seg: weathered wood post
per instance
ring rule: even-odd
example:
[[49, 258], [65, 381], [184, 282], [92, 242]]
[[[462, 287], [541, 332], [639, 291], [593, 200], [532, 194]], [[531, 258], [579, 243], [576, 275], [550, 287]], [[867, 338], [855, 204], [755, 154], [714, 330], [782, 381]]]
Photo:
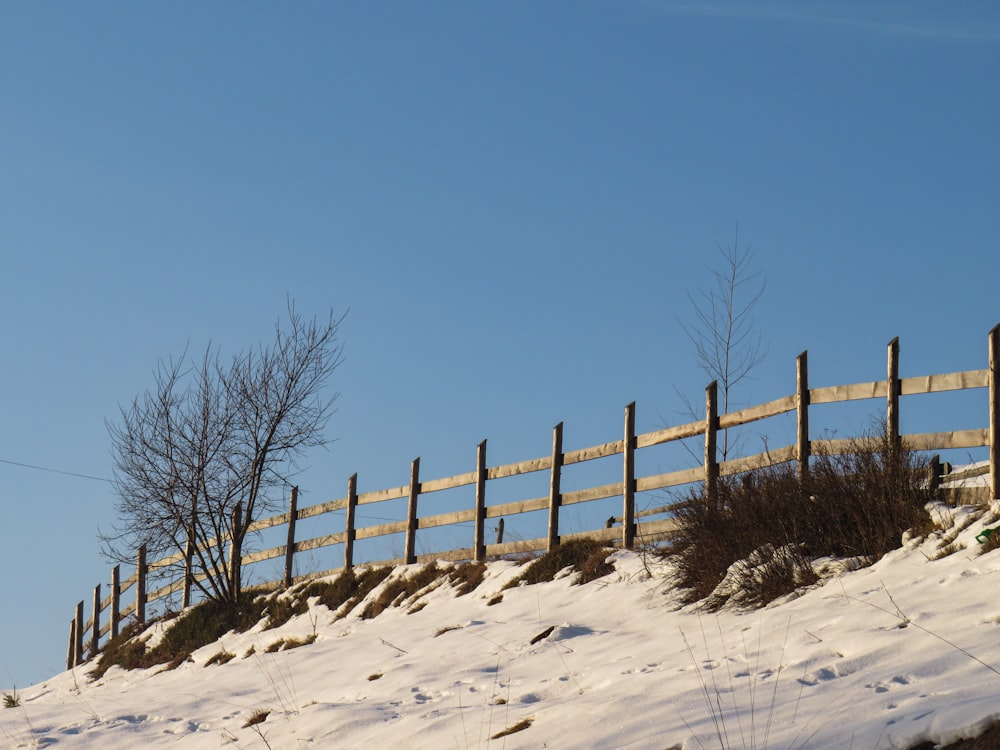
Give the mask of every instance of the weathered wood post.
[[69, 640], [68, 645], [66, 666], [67, 670], [71, 670], [76, 666], [75, 653], [76, 631], [76, 618], [75, 614], [70, 623]]
[[718, 406], [718, 386], [717, 381], [713, 381], [706, 389], [706, 414], [704, 462], [705, 466], [705, 485], [706, 499], [709, 507], [714, 509], [717, 504], [717, 486], [719, 471], [717, 452]]
[[194, 528], [188, 527], [184, 558], [184, 582], [182, 594], [182, 610], [190, 606], [191, 602], [192, 587], [194, 578], [193, 569], [193, 564], [195, 544], [194, 539]]
[[636, 446], [635, 423], [635, 400], [625, 407], [623, 454], [623, 488], [622, 543], [625, 550], [634, 548], [636, 531], [635, 522], [635, 450]]
[[936, 493], [939, 487], [941, 478], [943, 471], [943, 467], [939, 454], [935, 454], [930, 458], [928, 468], [928, 488], [932, 493]]
[[137, 561], [136, 600], [136, 621], [139, 623], [145, 623], [146, 616], [147, 592], [147, 576], [148, 572], [147, 557], [147, 548], [144, 543], [140, 547], [137, 553]]
[[559, 422], [554, 428], [550, 478], [549, 513], [547, 539], [547, 551], [552, 552], [559, 544], [559, 511], [561, 504], [561, 471], [563, 460], [562, 443], [563, 423]]
[[91, 657], [96, 657], [99, 649], [100, 627], [100, 616], [102, 604], [101, 591], [101, 584], [99, 583], [95, 586], [93, 598], [93, 611], [90, 650]]
[[116, 565], [112, 570], [111, 579], [111, 604], [109, 639], [114, 639], [119, 635], [121, 614], [120, 613], [120, 565]]
[[417, 515], [418, 499], [420, 490], [419, 473], [420, 458], [416, 457], [411, 464], [411, 469], [408, 502], [404, 563], [411, 564], [416, 563], [415, 539], [418, 522]]
[[241, 530], [243, 522], [243, 512], [242, 501], [238, 501], [233, 511], [231, 518], [230, 547], [229, 573], [231, 594], [234, 602], [238, 601], [241, 593], [241, 564], [242, 560], [241, 539]]
[[486, 453], [487, 441], [483, 440], [477, 447], [475, 507], [474, 556], [476, 562], [484, 562], [486, 555], [485, 531], [486, 509], [485, 501], [487, 476], [486, 463]]
[[797, 420], [797, 437], [796, 452], [799, 469], [799, 476], [800, 482], [803, 486], [807, 483], [809, 475], [809, 464], [811, 448], [809, 438], [809, 421], [808, 417], [809, 401], [807, 351], [803, 351], [797, 358], [796, 365], [796, 398]]
[[295, 549], [295, 528], [297, 517], [298, 486], [294, 486], [291, 491], [287, 539], [286, 546], [285, 563], [283, 584], [286, 589], [292, 585], [293, 571], [293, 561]]
[[80, 601], [77, 605], [75, 614], [74, 643], [74, 659], [73, 657], [74, 666], [81, 664], [83, 660], [84, 615], [84, 602]]
[[1000, 498], [1000, 395], [997, 390], [1000, 386], [1000, 323], [989, 332], [989, 441], [990, 483], [992, 499]]
[[190, 506], [190, 519], [186, 531], [186, 540], [184, 554], [184, 582], [182, 594], [182, 609], [189, 607], [191, 603], [192, 590], [194, 582], [194, 572], [193, 565], [197, 542], [196, 537], [196, 531], [198, 515], [198, 502], [197, 495], [191, 497]]
[[899, 338], [895, 337], [888, 345], [887, 386], [887, 417], [886, 428], [891, 450], [897, 452], [900, 447], [900, 424], [899, 405], [901, 385], [899, 377]]
[[353, 473], [348, 481], [348, 492], [346, 514], [346, 522], [344, 552], [345, 557], [344, 564], [345, 571], [353, 568], [353, 552], [356, 532], [355, 525], [355, 518], [358, 501], [357, 488], [357, 473]]

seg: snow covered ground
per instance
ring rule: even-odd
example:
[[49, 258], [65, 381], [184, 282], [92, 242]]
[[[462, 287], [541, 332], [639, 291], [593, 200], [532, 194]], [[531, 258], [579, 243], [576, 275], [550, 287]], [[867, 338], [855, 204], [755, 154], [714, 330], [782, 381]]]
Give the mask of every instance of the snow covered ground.
[[[111, 671], [96, 683], [88, 679], [89, 664], [18, 692], [20, 707], [0, 710], [0, 747], [59, 747], [108, 750], [229, 747], [262, 750], [309, 748], [507, 749], [528, 748], [831, 748], [904, 748], [924, 739], [942, 743], [979, 733], [1000, 715], [1000, 550], [979, 556], [975, 535], [1000, 516], [959, 509], [940, 511], [956, 525], [945, 537], [912, 542], [870, 567], [852, 571], [830, 563], [827, 579], [802, 595], [754, 612], [703, 613], [679, 605], [662, 562], [628, 552], [614, 553], [615, 574], [579, 587], [566, 575], [554, 582], [506, 590], [499, 604], [487, 604], [520, 569], [510, 561], [490, 563], [485, 582], [463, 597], [446, 583], [368, 621], [353, 614], [337, 620], [321, 605], [277, 629], [228, 635], [175, 670]], [[267, 654], [265, 648], [279, 638], [317, 636], [314, 644]], [[237, 654], [229, 663], [205, 666], [222, 649]], [[953, 540], [961, 549], [937, 560], [940, 549]], [[246, 727], [251, 716], [266, 711], [266, 721]]]

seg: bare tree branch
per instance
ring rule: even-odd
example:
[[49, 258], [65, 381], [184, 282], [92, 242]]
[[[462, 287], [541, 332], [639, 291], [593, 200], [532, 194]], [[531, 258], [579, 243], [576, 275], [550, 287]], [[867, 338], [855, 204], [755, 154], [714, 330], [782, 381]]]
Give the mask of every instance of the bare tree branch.
[[[298, 462], [308, 449], [328, 444], [325, 430], [337, 395], [323, 395], [334, 370], [342, 363], [342, 346], [337, 336], [343, 318], [303, 319], [290, 301], [286, 327], [276, 323], [273, 341], [236, 356], [225, 366], [211, 343], [197, 365], [187, 365], [187, 351], [179, 360], [158, 364], [152, 389], [122, 408], [118, 424], [108, 423], [115, 465], [114, 481], [120, 525], [102, 536], [106, 556], [118, 562], [132, 561], [135, 550], [144, 543], [150, 556], [160, 557], [184, 551], [191, 542], [195, 572], [191, 582], [208, 598], [233, 603], [239, 596], [240, 580], [231, 578], [227, 553], [240, 555], [248, 530], [257, 519], [278, 509], [284, 490], [299, 469]], [[238, 526], [233, 527], [236, 507], [241, 507]]]
[[[753, 315], [756, 306], [764, 294], [766, 283], [761, 272], [752, 270], [755, 257], [750, 247], [741, 250], [739, 243], [739, 230], [737, 226], [733, 245], [724, 248], [716, 244], [721, 260], [719, 267], [708, 267], [713, 282], [709, 287], [687, 295], [694, 313], [694, 321], [690, 324], [678, 318], [679, 323], [691, 342], [696, 361], [710, 381], [718, 381], [720, 389], [722, 413], [730, 412], [733, 392], [765, 358], [767, 353]], [[730, 449], [728, 431], [723, 431], [722, 460], [726, 460]], [[692, 419], [700, 418], [689, 399], [682, 397]]]

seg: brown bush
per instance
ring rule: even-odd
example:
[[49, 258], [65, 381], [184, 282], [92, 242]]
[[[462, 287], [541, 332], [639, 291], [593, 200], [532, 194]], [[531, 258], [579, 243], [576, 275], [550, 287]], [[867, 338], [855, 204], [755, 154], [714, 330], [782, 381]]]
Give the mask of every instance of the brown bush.
[[[901, 545], [903, 531], [927, 523], [925, 504], [934, 498], [927, 486], [926, 463], [904, 446], [894, 446], [883, 427], [853, 441], [845, 454], [814, 456], [806, 483], [800, 482], [797, 465], [789, 463], [718, 479], [715, 502], [709, 502], [702, 487], [682, 498], [676, 516], [680, 530], [665, 551], [674, 561], [679, 586], [685, 590], [687, 601], [703, 601], [714, 607], [728, 602], [758, 606], [815, 579], [807, 560], [822, 556], [857, 557], [869, 563]], [[739, 595], [728, 587], [711, 597], [727, 575], [746, 587]]]

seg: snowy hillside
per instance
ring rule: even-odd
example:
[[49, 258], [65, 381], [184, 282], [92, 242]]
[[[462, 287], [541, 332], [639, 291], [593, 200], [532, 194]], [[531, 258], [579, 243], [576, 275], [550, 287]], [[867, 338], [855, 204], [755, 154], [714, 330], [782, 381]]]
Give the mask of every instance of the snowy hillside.
[[[91, 664], [18, 692], [19, 707], [0, 710], [0, 747], [59, 747], [108, 750], [227, 747], [266, 750], [309, 748], [439, 750], [445, 748], [623, 748], [649, 750], [712, 748], [904, 748], [926, 739], [939, 744], [982, 732], [1000, 712], [1000, 551], [979, 556], [975, 537], [995, 515], [958, 509], [941, 511], [956, 523], [951, 534], [911, 543], [871, 567], [852, 571], [830, 562], [823, 582], [797, 597], [756, 612], [707, 614], [679, 605], [661, 561], [624, 551], [612, 555], [616, 573], [578, 587], [568, 575], [547, 583], [500, 590], [521, 568], [507, 561], [490, 563], [483, 583], [462, 597], [444, 580], [369, 621], [359, 618], [360, 607], [341, 620], [319, 605], [277, 629], [230, 634], [173, 670], [111, 671], [94, 683], [87, 677]], [[312, 645], [267, 652], [279, 640], [314, 636]], [[229, 662], [206, 665], [222, 651], [235, 655]], [[955, 552], [934, 560], [950, 541]], [[397, 569], [393, 576], [412, 574], [414, 567]]]

